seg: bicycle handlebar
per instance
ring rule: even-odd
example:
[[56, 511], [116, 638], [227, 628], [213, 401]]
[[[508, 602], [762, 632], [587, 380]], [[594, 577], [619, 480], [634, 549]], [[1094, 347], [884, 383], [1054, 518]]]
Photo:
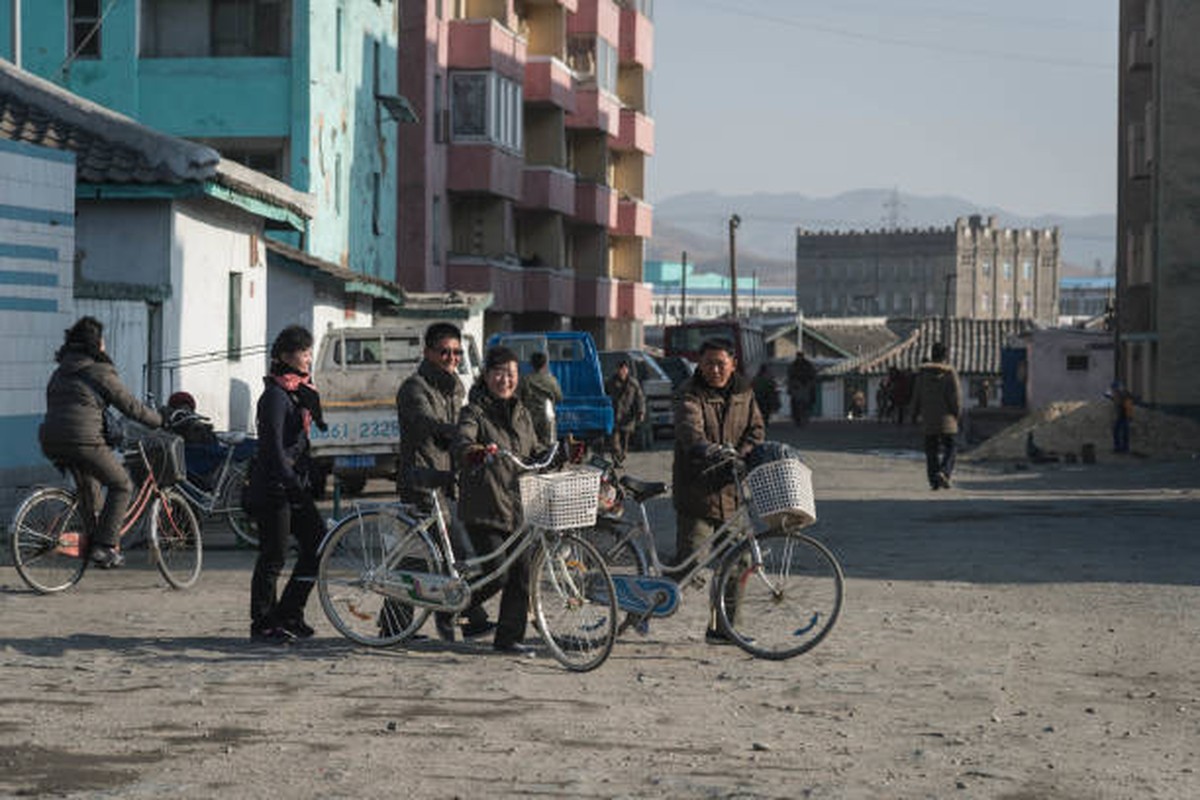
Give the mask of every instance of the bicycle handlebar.
[[514, 463], [521, 469], [527, 471], [535, 471], [543, 469], [552, 464], [558, 451], [559, 444], [556, 442], [542, 459], [535, 461], [525, 461], [521, 456], [507, 449], [499, 448], [491, 455], [505, 457]]

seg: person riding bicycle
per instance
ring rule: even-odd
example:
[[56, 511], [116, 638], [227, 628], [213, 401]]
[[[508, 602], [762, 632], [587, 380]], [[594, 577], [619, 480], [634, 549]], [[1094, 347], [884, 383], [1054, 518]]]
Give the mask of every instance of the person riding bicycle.
[[108, 488], [93, 535], [89, 556], [97, 566], [108, 569], [120, 566], [125, 562], [118, 545], [120, 526], [134, 488], [131, 477], [112, 450], [112, 435], [106, 438], [105, 411], [109, 405], [115, 406], [122, 414], [146, 426], [156, 428], [162, 426], [162, 418], [156, 411], [138, 400], [122, 383], [115, 367], [106, 352], [102, 323], [90, 316], [84, 316], [65, 332], [65, 343], [55, 354], [58, 366], [49, 380], [46, 391], [47, 412], [38, 433], [42, 452], [56, 465], [76, 469], [80, 481], [79, 492], [91, 502], [85, 508], [100, 509], [100, 486]]
[[[702, 343], [695, 373], [681, 388], [674, 404], [675, 438], [673, 473], [673, 500], [677, 518], [675, 563], [680, 564], [706, 546], [706, 542], [735, 511], [739, 495], [726, 469], [711, 470], [714, 461], [722, 457], [724, 445], [733, 446], [743, 458], [765, 439], [765, 425], [749, 381], [736, 372], [737, 364], [733, 343], [722, 339], [710, 339]], [[727, 642], [711, 616], [705, 640], [713, 644]]]
[[[312, 424], [325, 431], [320, 397], [310, 378], [313, 338], [306, 328], [294, 324], [283, 329], [272, 344], [270, 371], [264, 378], [264, 389], [256, 407], [258, 446], [250, 477], [251, 509], [259, 530], [259, 553], [251, 581], [251, 640], [280, 644], [313, 635], [313, 630], [304, 620], [304, 609], [318, 570], [318, 546], [325, 531], [310, 488], [309, 429]], [[281, 596], [276, 597], [276, 585], [286, 559], [289, 537], [294, 537], [299, 545], [299, 556]]]
[[[518, 381], [518, 355], [507, 347], [494, 347], [486, 354], [483, 374], [470, 392], [468, 405], [460, 412], [457, 441], [452, 450], [458, 468], [459, 515], [477, 552], [483, 554], [494, 551], [522, 525], [522, 519], [518, 482], [519, 470], [510, 460], [494, 457], [501, 448], [525, 459], [540, 451], [541, 445], [529, 410], [516, 396]], [[503, 587], [493, 647], [497, 651], [515, 653], [528, 652], [523, 642], [527, 623], [528, 607], [529, 559], [526, 553], [510, 566], [506, 576], [499, 575], [473, 595], [472, 607], [478, 607]], [[496, 564], [490, 563], [485, 567], [490, 571]]]

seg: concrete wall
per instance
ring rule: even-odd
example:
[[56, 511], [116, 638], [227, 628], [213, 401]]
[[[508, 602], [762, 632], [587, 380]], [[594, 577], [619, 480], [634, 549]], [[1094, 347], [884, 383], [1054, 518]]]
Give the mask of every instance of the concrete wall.
[[75, 167], [73, 154], [0, 140], [0, 265], [0, 442], [0, 518], [7, 519], [17, 497], [25, 492], [31, 484], [51, 479], [56, 475], [43, 458], [37, 443], [37, 430], [45, 411], [45, 384], [54, 367], [53, 354], [63, 342], [63, 332], [74, 320], [72, 263], [75, 250], [74, 204]]

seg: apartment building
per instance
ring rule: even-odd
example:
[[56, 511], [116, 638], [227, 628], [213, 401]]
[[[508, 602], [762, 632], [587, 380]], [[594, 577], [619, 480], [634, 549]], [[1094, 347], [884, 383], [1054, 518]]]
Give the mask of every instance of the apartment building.
[[1061, 264], [1059, 229], [1012, 229], [999, 227], [995, 217], [960, 217], [952, 227], [911, 230], [816, 232], [798, 229], [796, 239], [796, 293], [798, 306], [807, 316], [941, 316], [977, 319], [1032, 319], [1051, 326], [1057, 321]]
[[1143, 402], [1200, 417], [1200, 271], [1200, 220], [1194, 211], [1200, 204], [1200, 154], [1194, 144], [1200, 123], [1200, 52], [1193, 43], [1200, 32], [1200, 5], [1184, 0], [1122, 0], [1120, 7], [1119, 136], [1122, 144], [1118, 156], [1118, 262], [1116, 280], [1117, 375]]
[[209, 145], [223, 156], [315, 196], [317, 210], [303, 238], [290, 235], [286, 241], [354, 272], [390, 280], [396, 276], [395, 235], [398, 153], [397, 129], [409, 116], [405, 101], [396, 92], [397, 0], [144, 0], [133, 2], [98, 0], [0, 0], [0, 56], [73, 92], [167, 134]]
[[411, 100], [424, 124], [401, 129], [400, 197], [396, 229], [399, 283], [412, 290], [490, 292], [495, 299], [486, 319], [487, 330], [588, 330], [604, 348], [638, 347], [643, 323], [651, 314], [651, 292], [643, 281], [644, 241], [651, 234], [652, 210], [645, 200], [646, 159], [652, 155], [654, 131], [649, 111], [653, 29], [651, 0], [400, 0], [400, 92]]

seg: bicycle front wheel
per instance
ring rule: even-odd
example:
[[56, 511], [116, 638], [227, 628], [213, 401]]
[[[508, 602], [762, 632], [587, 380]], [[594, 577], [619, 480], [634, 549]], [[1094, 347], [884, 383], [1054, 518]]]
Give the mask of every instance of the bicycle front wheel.
[[320, 557], [317, 585], [321, 605], [329, 621], [345, 637], [367, 646], [385, 646], [406, 640], [418, 631], [430, 613], [428, 609], [414, 606], [383, 594], [374, 587], [375, 583], [385, 579], [389, 570], [398, 569], [429, 573], [442, 573], [439, 554], [412, 521], [392, 511], [380, 509], [366, 511], [343, 519], [328, 535]]
[[259, 544], [257, 528], [254, 518], [242, 508], [242, 490], [248, 479], [248, 462], [231, 463], [229, 473], [222, 488], [219, 506], [230, 529], [238, 539], [257, 550]]
[[844, 580], [841, 568], [835, 557], [823, 544], [794, 528], [778, 527], [756, 537], [762, 563], [755, 566], [751, 540], [744, 541], [722, 561], [714, 588], [718, 620], [721, 630], [747, 652], [759, 658], [781, 660], [806, 652], [822, 641], [837, 621], [843, 601]]
[[80, 580], [88, 563], [88, 541], [84, 519], [75, 496], [69, 491], [59, 488], [43, 488], [34, 492], [22, 502], [15, 513], [10, 529], [10, 545], [15, 568], [23, 580], [34, 590], [40, 593], [53, 593], [68, 589]]
[[185, 589], [194, 585], [198, 579], [202, 569], [202, 540], [200, 524], [189, 502], [181, 492], [172, 487], [162, 491], [158, 499], [153, 505], [152, 531], [153, 541], [153, 557], [158, 570], [173, 589]]
[[539, 548], [532, 564], [530, 598], [542, 638], [554, 657], [569, 670], [584, 672], [600, 666], [609, 656], [617, 635], [617, 608], [615, 588], [603, 558], [593, 545], [573, 534], [548, 534], [544, 546]]

